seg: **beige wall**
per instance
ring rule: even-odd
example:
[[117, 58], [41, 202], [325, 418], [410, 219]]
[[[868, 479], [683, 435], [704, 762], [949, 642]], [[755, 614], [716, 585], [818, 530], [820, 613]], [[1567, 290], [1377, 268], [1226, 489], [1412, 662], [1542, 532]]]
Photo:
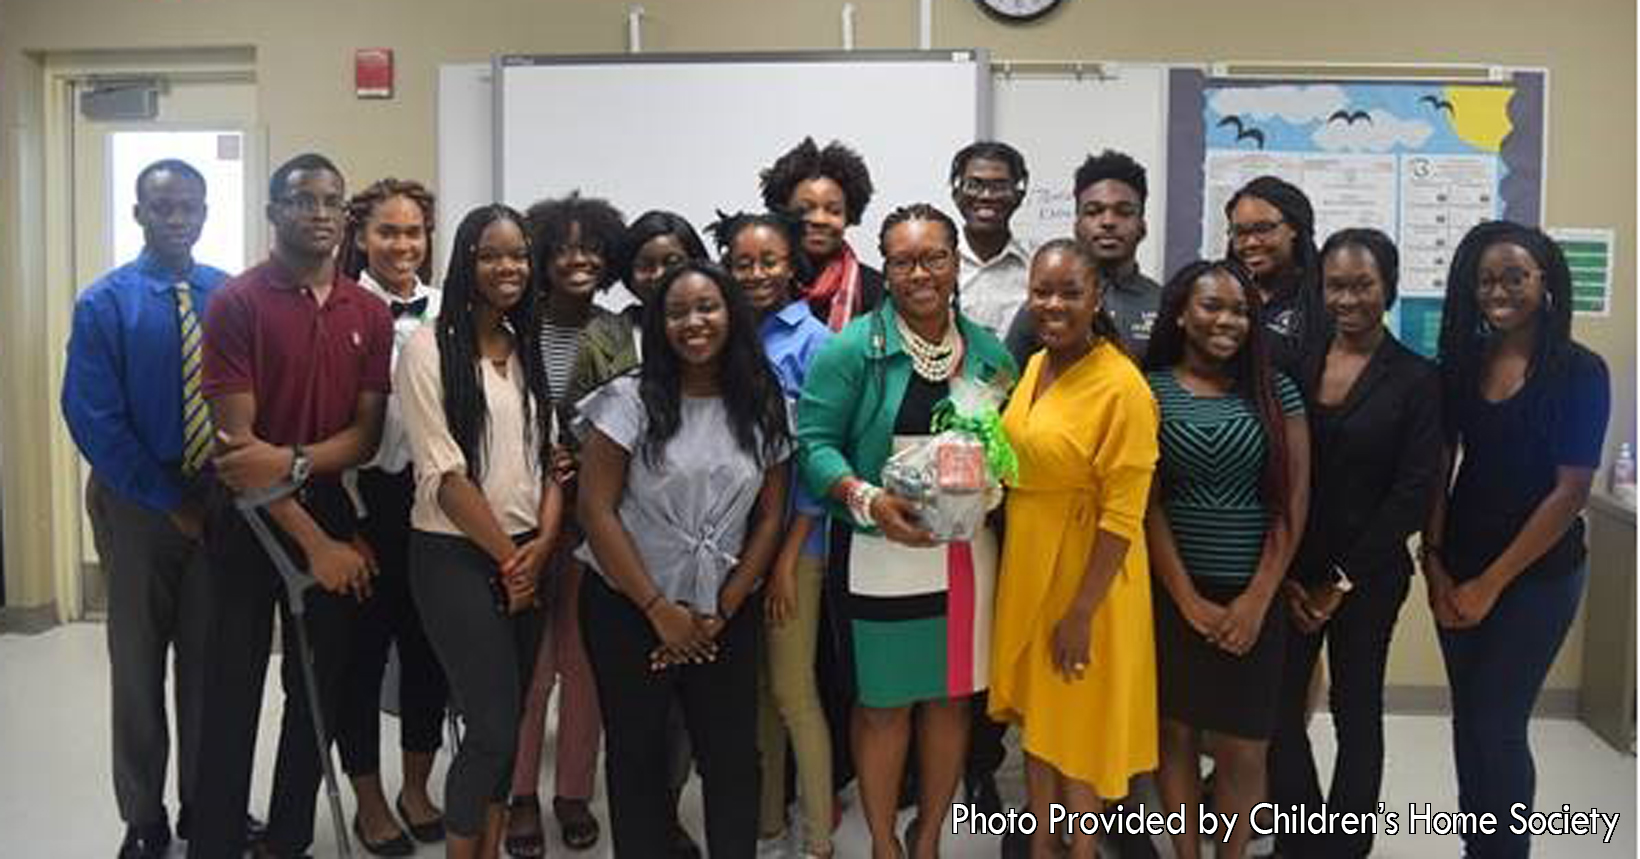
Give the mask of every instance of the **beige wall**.
[[[23, 405], [0, 413], [8, 570], [11, 600], [25, 604], [49, 602], [52, 555], [46, 459], [29, 455], [60, 429], [46, 354], [63, 347], [42, 326], [46, 302], [68, 301], [67, 295], [44, 294], [38, 267], [39, 150], [17, 147], [39, 129], [40, 68], [28, 53], [106, 49], [254, 46], [261, 108], [274, 160], [302, 148], [329, 152], [354, 176], [434, 176], [435, 71], [441, 63], [483, 61], [496, 52], [582, 53], [624, 51], [626, 3], [559, 0], [341, 0], [0, 0], [0, 147], [0, 402]], [[1568, 0], [1555, 4], [1520, 0], [1385, 0], [1369, 5], [1311, 0], [1066, 0], [1064, 8], [1038, 24], [1006, 28], [981, 15], [969, 0], [934, 0], [936, 47], [989, 47], [997, 59], [1478, 63], [1548, 67], [1551, 73], [1547, 224], [1617, 228], [1616, 311], [1610, 319], [1579, 319], [1576, 336], [1608, 357], [1617, 389], [1610, 444], [1635, 438], [1635, 7], [1631, 0]], [[839, 3], [798, 0], [646, 0], [645, 49], [652, 51], [835, 48], [840, 45]], [[916, 0], [854, 0], [859, 48], [902, 48], [916, 45]], [[1396, 646], [1392, 683], [1439, 685], [1443, 680], [1420, 596], [1414, 594]], [[379, 45], [396, 50], [398, 97], [384, 103], [351, 97], [351, 50]], [[1572, 685], [1580, 652], [1575, 635], [1550, 685]], [[597, 117], [564, 117], [565, 122], [597, 122]]]

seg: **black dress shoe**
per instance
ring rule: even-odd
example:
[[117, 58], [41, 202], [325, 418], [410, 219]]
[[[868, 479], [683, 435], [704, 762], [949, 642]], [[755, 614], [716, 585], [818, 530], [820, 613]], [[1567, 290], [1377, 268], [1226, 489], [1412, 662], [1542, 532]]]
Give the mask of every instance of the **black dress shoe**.
[[163, 822], [155, 824], [128, 827], [118, 854], [118, 859], [163, 859], [171, 843], [171, 833], [168, 823]]
[[[266, 837], [266, 827], [264, 822], [247, 813], [245, 820], [246, 824], [245, 840], [248, 846], [260, 842]], [[176, 829], [178, 838], [185, 841], [190, 840], [191, 834], [191, 820], [190, 809], [187, 805], [183, 805], [179, 812]]]

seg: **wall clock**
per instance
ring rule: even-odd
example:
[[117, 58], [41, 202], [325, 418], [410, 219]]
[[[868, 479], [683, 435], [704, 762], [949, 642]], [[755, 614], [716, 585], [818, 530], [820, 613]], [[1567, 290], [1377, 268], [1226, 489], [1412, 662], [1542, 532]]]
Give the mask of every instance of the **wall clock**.
[[983, 11], [992, 17], [1007, 23], [1021, 23], [1041, 18], [1062, 4], [1065, 0], [975, 0]]

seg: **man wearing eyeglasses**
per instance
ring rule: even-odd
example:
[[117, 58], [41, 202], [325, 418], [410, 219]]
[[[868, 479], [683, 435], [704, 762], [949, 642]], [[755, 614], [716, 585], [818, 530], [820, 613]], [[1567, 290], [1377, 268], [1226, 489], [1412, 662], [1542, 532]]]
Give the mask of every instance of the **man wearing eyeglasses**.
[[1022, 155], [1007, 143], [983, 141], [968, 145], [954, 156], [950, 171], [953, 201], [964, 223], [959, 238], [960, 269], [957, 298], [964, 315], [1000, 337], [1026, 299], [1030, 255], [1027, 247], [1011, 232], [1011, 218], [1021, 203], [1029, 175]]
[[[1124, 153], [1108, 150], [1085, 159], [1074, 175], [1074, 189], [1076, 206], [1075, 237], [1099, 259], [1099, 279], [1104, 310], [1111, 315], [1122, 338], [1122, 345], [1136, 361], [1143, 359], [1160, 301], [1161, 287], [1139, 270], [1135, 252], [1147, 233], [1145, 210], [1148, 190], [1145, 167]], [[1014, 316], [1004, 341], [1020, 366], [1038, 347], [1031, 317], [1022, 311]]]
[[[247, 803], [275, 603], [281, 607], [283, 712], [266, 838], [255, 850], [256, 857], [302, 856], [311, 843], [321, 767], [310, 707], [318, 706], [327, 727], [334, 726], [358, 603], [369, 595], [370, 568], [340, 476], [369, 459], [379, 442], [388, 388], [393, 323], [386, 306], [336, 269], [334, 255], [344, 219], [344, 181], [336, 166], [321, 155], [304, 154], [277, 168], [270, 183], [267, 214], [276, 235], [271, 258], [231, 280], [214, 298], [204, 320], [203, 391], [215, 430], [215, 469], [221, 485], [211, 495], [206, 531], [211, 587], [210, 663], [205, 675], [196, 824], [190, 857], [238, 856], [244, 848], [242, 827], [231, 826]], [[277, 569], [233, 504], [236, 498], [288, 483], [296, 492], [266, 505], [266, 517], [293, 557], [319, 584], [304, 595], [305, 618], [294, 620]], [[298, 621], [306, 627], [320, 701], [307, 700], [295, 628]]]

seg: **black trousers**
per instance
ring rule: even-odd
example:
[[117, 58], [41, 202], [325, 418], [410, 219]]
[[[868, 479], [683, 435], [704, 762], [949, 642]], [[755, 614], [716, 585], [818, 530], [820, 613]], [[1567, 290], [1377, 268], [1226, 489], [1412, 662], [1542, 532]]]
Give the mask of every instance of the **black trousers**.
[[610, 588], [597, 573], [589, 570], [581, 589], [582, 630], [597, 688], [605, 733], [605, 772], [615, 856], [619, 859], [650, 859], [668, 855], [673, 811], [663, 765], [668, 755], [667, 724], [674, 702], [681, 704], [691, 746], [702, 779], [708, 854], [716, 859], [750, 859], [756, 854], [760, 777], [757, 749], [757, 649], [760, 603], [752, 600], [719, 633], [717, 660], [706, 664], [673, 667], [660, 672], [650, 671], [649, 656], [659, 641], [639, 608]]
[[431, 754], [440, 747], [441, 722], [448, 693], [443, 671], [429, 643], [409, 587], [410, 510], [414, 499], [414, 478], [409, 468], [397, 473], [362, 468], [357, 475], [357, 485], [367, 513], [359, 522], [359, 532], [375, 553], [379, 571], [372, 583], [372, 596], [361, 607], [353, 638], [351, 665], [336, 735], [344, 770], [353, 777], [378, 774], [380, 758], [380, 691], [391, 645], [397, 648], [400, 670], [398, 705], [402, 751]]
[[[237, 510], [227, 489], [218, 487], [211, 492], [206, 542], [210, 587], [207, 659], [202, 690], [200, 755], [188, 856], [203, 859], [238, 857], [243, 850], [251, 777], [275, 605], [279, 606], [282, 636], [281, 680], [285, 698], [268, 819], [267, 845], [280, 856], [300, 855], [312, 842], [316, 800], [322, 773], [300, 661], [301, 653], [282, 581], [267, 554]], [[305, 620], [326, 728], [333, 731], [348, 670], [349, 653], [358, 606], [354, 599], [313, 588], [305, 596]], [[320, 526], [335, 539], [350, 539], [354, 526], [353, 510], [340, 484], [317, 484], [303, 490], [302, 503]], [[304, 564], [300, 551], [287, 540], [287, 550], [299, 565]]]
[[510, 615], [498, 610], [490, 581], [497, 571], [495, 562], [467, 538], [416, 531], [412, 534], [413, 560], [410, 572], [414, 597], [426, 621], [428, 635], [449, 678], [453, 700], [463, 717], [466, 732], [448, 771], [445, 786], [446, 823], [451, 833], [468, 837], [481, 835], [487, 806], [507, 801], [526, 690], [533, 671], [544, 623], [543, 611], [536, 608]]
[[[1276, 726], [1268, 752], [1269, 790], [1271, 801], [1285, 807], [1302, 803], [1313, 812], [1325, 801], [1329, 811], [1366, 814], [1376, 811], [1382, 780], [1384, 751], [1383, 692], [1388, 651], [1395, 623], [1409, 587], [1409, 576], [1397, 570], [1359, 582], [1324, 628], [1313, 634], [1303, 635], [1295, 625], [1289, 627]], [[1306, 725], [1306, 710], [1311, 681], [1322, 643], [1326, 641], [1329, 672], [1329, 707], [1333, 718], [1338, 750], [1331, 785], [1324, 801]], [[1280, 835], [1279, 849], [1283, 856], [1340, 859], [1368, 856], [1373, 844], [1372, 834]]]

